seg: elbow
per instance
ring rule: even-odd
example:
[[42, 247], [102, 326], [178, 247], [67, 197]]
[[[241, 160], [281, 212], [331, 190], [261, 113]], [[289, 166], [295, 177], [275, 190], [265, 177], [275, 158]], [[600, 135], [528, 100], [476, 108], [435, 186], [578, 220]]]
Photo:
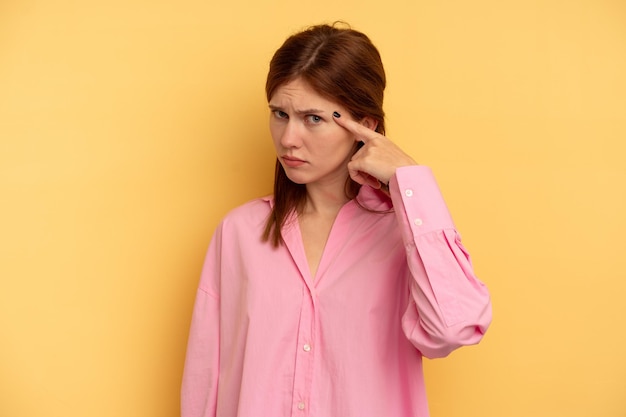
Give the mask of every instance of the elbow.
[[464, 346], [476, 345], [481, 341], [487, 330], [491, 322], [491, 311], [490, 306], [476, 318], [472, 320], [467, 320], [451, 325], [427, 323], [422, 320], [414, 322], [411, 329], [405, 328], [405, 332], [413, 344], [421, 353], [425, 357], [432, 359], [446, 357], [455, 350]]
[[481, 340], [485, 333], [486, 329], [481, 326], [465, 326], [462, 328], [449, 328], [443, 331], [428, 335], [428, 342], [419, 347], [422, 355], [430, 359], [442, 358], [446, 357], [451, 353], [460, 347], [478, 344]]

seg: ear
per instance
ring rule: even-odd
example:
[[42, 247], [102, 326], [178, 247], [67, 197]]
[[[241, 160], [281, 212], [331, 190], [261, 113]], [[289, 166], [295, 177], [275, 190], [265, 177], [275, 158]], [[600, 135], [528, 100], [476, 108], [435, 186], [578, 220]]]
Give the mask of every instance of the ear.
[[366, 116], [359, 121], [360, 124], [370, 129], [375, 131], [378, 125], [378, 121], [371, 117], [367, 116]]

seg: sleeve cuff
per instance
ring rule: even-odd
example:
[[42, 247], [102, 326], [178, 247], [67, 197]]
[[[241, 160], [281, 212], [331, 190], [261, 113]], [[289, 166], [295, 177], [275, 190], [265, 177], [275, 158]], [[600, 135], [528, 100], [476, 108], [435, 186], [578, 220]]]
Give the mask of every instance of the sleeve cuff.
[[409, 166], [398, 168], [389, 182], [390, 194], [396, 211], [403, 211], [406, 221], [411, 229], [413, 236], [419, 236], [437, 230], [454, 228], [454, 224], [431, 169], [425, 166]]

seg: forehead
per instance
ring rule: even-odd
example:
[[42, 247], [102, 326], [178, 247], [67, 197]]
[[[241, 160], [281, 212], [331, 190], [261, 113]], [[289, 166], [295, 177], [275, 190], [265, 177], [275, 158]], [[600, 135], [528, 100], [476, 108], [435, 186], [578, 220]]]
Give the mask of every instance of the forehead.
[[301, 105], [310, 106], [314, 105], [317, 107], [336, 106], [336, 103], [321, 95], [307, 82], [299, 78], [296, 79], [283, 84], [276, 89], [270, 100], [270, 105], [281, 106], [291, 104], [301, 106]]

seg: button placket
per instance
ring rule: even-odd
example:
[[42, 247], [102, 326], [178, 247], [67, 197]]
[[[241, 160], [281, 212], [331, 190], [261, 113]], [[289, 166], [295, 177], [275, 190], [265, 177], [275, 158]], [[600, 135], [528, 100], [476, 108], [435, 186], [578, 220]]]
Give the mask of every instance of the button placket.
[[309, 412], [303, 413], [307, 408], [307, 402], [310, 395], [313, 372], [314, 360], [314, 356], [312, 352], [312, 341], [315, 335], [316, 321], [316, 310], [315, 293], [313, 289], [307, 287], [308, 291], [304, 290], [306, 294], [303, 300], [297, 343], [300, 348], [296, 350], [296, 356], [293, 397], [292, 396], [294, 411], [300, 415], [305, 415]]

